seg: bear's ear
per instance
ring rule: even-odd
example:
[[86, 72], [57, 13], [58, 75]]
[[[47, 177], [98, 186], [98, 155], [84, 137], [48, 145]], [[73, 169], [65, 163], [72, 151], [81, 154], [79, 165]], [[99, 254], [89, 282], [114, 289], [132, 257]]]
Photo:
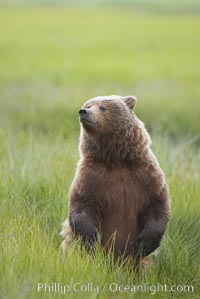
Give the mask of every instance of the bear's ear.
[[124, 97], [123, 98], [123, 99], [128, 107], [132, 110], [135, 106], [136, 104], [137, 98], [134, 96], [126, 96]]

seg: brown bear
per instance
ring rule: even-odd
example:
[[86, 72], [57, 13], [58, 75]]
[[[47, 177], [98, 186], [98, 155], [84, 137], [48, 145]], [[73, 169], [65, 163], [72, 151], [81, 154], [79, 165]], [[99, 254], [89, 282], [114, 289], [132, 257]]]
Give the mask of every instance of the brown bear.
[[123, 97], [114, 95], [96, 97], [86, 102], [79, 112], [81, 127], [80, 143], [79, 147], [80, 157], [75, 177], [70, 189], [69, 198], [69, 216], [63, 225], [62, 235], [64, 239], [63, 244], [64, 249], [74, 239], [80, 239], [82, 244], [88, 250], [94, 249], [98, 233], [102, 247], [108, 249], [112, 248], [116, 258], [133, 256], [142, 258], [153, 252], [159, 245], [169, 219], [170, 198], [164, 174], [150, 148], [151, 140], [143, 124], [132, 111], [136, 103], [136, 96], [127, 96]]

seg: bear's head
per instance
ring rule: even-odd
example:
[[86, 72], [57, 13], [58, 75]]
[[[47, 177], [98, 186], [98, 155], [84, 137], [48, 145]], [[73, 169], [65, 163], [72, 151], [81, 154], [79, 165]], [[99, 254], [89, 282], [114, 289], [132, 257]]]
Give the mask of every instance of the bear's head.
[[113, 95], [111, 96], [101, 96], [93, 98], [87, 101], [80, 110], [79, 113], [80, 122], [85, 131], [90, 134], [105, 135], [110, 133], [108, 132], [112, 132], [127, 130], [133, 123], [134, 119], [134, 115], [132, 111], [135, 106], [136, 102], [136, 96], [127, 96], [123, 97], [121, 96]]
[[138, 164], [139, 159], [146, 151], [147, 147], [149, 147], [151, 141], [149, 135], [144, 126], [143, 122], [140, 121], [133, 112], [136, 102], [136, 96], [127, 96], [123, 97], [121, 96], [113, 95], [111, 96], [101, 96], [93, 98], [87, 101], [80, 110], [79, 114], [81, 126], [81, 130], [79, 148], [81, 158], [101, 163], [109, 169], [113, 168], [117, 165], [132, 165], [136, 160]]

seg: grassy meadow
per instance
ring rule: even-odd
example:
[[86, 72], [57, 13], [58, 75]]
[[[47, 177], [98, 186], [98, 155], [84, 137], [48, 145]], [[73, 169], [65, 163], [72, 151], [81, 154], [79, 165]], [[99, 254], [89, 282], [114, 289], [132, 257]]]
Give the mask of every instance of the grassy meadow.
[[[0, 198], [0, 299], [49, 298], [200, 298], [200, 171], [200, 137], [199, 133], [200, 107], [200, 17], [187, 14], [168, 14], [137, 12], [132, 9], [103, 8], [70, 8], [58, 6], [54, 7], [9, 8], [5, 7], [0, 9]], [[152, 147], [166, 174], [171, 194], [171, 219], [156, 260], [146, 278], [139, 278], [127, 267], [116, 266], [110, 267], [111, 257], [103, 257], [101, 250], [97, 250], [96, 258], [92, 259], [78, 249], [71, 249], [64, 259], [61, 250], [61, 239], [59, 235], [61, 224], [67, 216], [68, 200], [68, 191], [74, 175], [78, 156], [79, 125], [77, 111], [86, 100], [94, 96], [107, 94], [135, 94], [138, 99], [136, 113], [145, 123], [152, 137]], [[166, 292], [111, 292], [108, 285], [114, 282], [121, 285], [140, 284], [178, 286], [193, 286], [193, 292], [182, 291]], [[60, 283], [71, 286], [71, 290], [66, 294], [37, 290], [38, 283]], [[76, 292], [72, 290], [75, 283], [99, 285], [100, 291]]]

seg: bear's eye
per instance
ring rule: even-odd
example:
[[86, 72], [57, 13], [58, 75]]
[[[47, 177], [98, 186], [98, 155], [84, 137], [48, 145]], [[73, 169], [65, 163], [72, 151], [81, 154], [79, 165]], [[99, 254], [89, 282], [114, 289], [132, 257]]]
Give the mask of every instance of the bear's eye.
[[102, 111], [105, 111], [107, 109], [105, 107], [101, 106], [98, 108]]

